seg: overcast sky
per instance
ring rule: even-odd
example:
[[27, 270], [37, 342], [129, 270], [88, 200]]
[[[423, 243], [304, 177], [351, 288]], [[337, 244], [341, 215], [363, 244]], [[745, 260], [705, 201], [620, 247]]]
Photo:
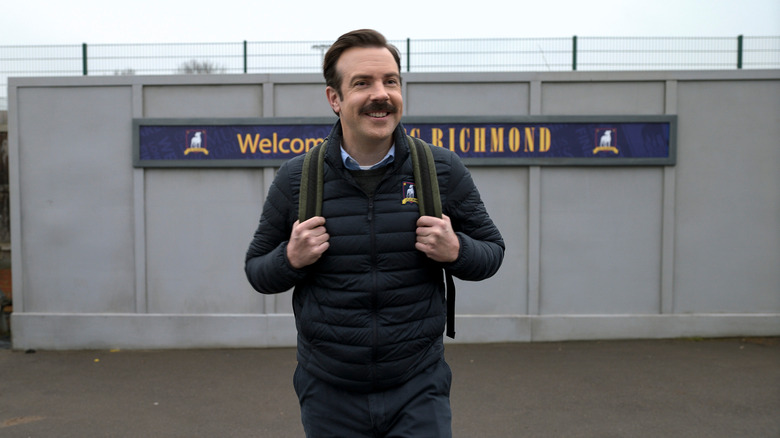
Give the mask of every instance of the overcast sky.
[[453, 38], [515, 38], [589, 36], [780, 36], [780, 0], [538, 0], [534, 1], [512, 0], [451, 1], [401, 0], [386, 2], [302, 0], [136, 0], [128, 2], [113, 2], [102, 0], [13, 0], [5, 2], [0, 10], [0, 45], [81, 44], [180, 42], [294, 41], [332, 41], [344, 32], [358, 28], [375, 28], [390, 39]]

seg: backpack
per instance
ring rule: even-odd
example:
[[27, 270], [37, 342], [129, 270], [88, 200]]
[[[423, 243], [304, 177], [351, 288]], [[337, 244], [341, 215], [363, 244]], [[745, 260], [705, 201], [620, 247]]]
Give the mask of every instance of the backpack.
[[[417, 194], [417, 201], [421, 216], [426, 215], [442, 218], [442, 207], [434, 159], [429, 145], [422, 140], [407, 135], [407, 141], [409, 145]], [[298, 221], [302, 222], [312, 217], [322, 215], [324, 159], [328, 139], [307, 151], [304, 160], [301, 177]], [[455, 289], [454, 282], [451, 274], [445, 270], [447, 309], [447, 336], [454, 339]]]

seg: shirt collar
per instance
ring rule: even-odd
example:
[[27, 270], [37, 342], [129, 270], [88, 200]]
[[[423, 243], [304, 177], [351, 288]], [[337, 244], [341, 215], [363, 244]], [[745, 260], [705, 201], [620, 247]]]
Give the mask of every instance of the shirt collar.
[[379, 168], [391, 163], [394, 159], [395, 145], [393, 144], [384, 158], [377, 163], [373, 165], [367, 166], [360, 166], [357, 161], [352, 158], [344, 149], [342, 145], [340, 148], [342, 160], [346, 168], [350, 170], [369, 170]]

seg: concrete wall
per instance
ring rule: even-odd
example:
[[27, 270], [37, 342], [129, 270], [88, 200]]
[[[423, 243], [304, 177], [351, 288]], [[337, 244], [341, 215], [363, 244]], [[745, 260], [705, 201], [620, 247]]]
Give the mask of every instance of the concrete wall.
[[[486, 204], [508, 243], [504, 266], [494, 278], [480, 283], [458, 282], [458, 342], [481, 342], [713, 336], [780, 335], [780, 71], [590, 72], [491, 74], [407, 74], [404, 78], [406, 116], [567, 115], [678, 115], [677, 166], [613, 167], [470, 167]], [[136, 169], [132, 167], [132, 118], [331, 117], [320, 75], [218, 75], [210, 76], [19, 78], [9, 80], [10, 175], [14, 312], [12, 320], [14, 348], [171, 348], [287, 346], [296, 343], [289, 293], [264, 297], [251, 289], [242, 273], [244, 256], [275, 169]]]

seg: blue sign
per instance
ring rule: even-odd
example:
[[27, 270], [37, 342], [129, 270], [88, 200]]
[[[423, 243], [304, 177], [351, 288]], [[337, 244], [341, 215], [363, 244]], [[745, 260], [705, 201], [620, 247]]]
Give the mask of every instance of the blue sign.
[[[447, 148], [459, 155], [467, 164], [490, 165], [673, 165], [675, 161], [676, 116], [634, 116], [628, 117], [589, 116], [581, 117], [450, 118], [404, 118], [403, 124], [408, 134], [422, 139], [436, 146]], [[134, 166], [139, 167], [250, 167], [276, 166], [324, 141], [334, 123], [334, 119], [255, 119], [203, 120], [135, 119], [134, 124]]]

